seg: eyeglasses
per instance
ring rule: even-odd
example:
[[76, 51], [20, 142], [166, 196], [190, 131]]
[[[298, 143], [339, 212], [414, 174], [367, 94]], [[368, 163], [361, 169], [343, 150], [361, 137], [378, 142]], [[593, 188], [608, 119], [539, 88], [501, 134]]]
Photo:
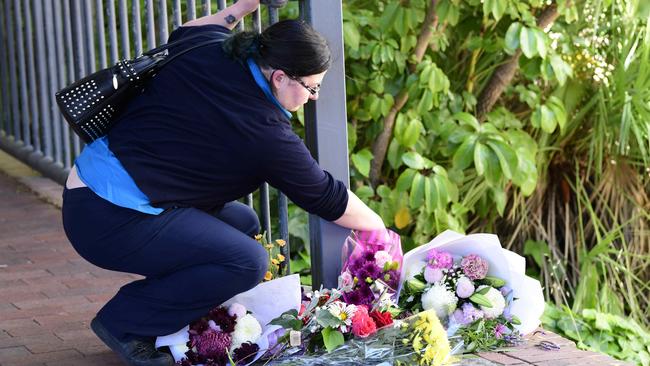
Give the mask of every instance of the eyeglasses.
[[320, 84], [316, 86], [308, 86], [303, 80], [298, 77], [292, 76], [287, 74], [288, 77], [293, 80], [297, 82], [303, 87], [307, 90], [308, 90], [311, 95], [316, 95], [320, 90]]

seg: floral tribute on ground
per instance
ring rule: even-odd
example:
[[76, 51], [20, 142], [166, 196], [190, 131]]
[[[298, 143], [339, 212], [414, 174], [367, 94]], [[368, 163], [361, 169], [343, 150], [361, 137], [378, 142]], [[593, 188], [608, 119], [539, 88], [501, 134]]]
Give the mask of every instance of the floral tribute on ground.
[[[433, 310], [446, 327], [449, 336], [462, 336], [464, 352], [475, 352], [520, 344], [524, 334], [533, 330], [538, 324], [543, 308], [543, 296], [538, 282], [525, 276], [523, 258], [502, 248], [496, 236], [484, 234], [466, 236], [448, 231], [424, 246], [407, 255], [399, 300], [400, 307], [406, 311], [415, 312], [426, 310]], [[524, 316], [525, 325], [519, 317]]]

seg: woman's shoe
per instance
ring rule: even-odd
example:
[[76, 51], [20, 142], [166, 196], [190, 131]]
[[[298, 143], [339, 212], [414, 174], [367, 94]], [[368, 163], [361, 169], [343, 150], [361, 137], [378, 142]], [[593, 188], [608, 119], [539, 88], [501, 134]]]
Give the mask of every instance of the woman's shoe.
[[109, 348], [115, 352], [130, 366], [171, 366], [175, 363], [173, 357], [166, 353], [157, 351], [153, 343], [142, 340], [135, 339], [125, 342], [119, 340], [115, 337], [103, 326], [99, 320], [95, 317], [91, 322], [90, 326], [93, 331]]

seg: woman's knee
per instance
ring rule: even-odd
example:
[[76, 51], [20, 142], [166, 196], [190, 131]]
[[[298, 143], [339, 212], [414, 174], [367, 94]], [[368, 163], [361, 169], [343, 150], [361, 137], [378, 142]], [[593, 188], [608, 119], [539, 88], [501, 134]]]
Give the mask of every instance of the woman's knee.
[[229, 202], [218, 212], [214, 216], [251, 237], [259, 233], [261, 227], [259, 219], [255, 211], [250, 207], [238, 202]]

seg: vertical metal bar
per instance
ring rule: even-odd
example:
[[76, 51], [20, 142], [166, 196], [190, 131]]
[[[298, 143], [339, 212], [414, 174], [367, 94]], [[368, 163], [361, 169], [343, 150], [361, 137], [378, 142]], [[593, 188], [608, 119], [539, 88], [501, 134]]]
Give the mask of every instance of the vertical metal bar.
[[140, 2], [141, 1], [137, 0], [132, 2], [132, 30], [133, 34], [135, 51], [135, 55], [137, 56], [141, 55], [143, 51], [142, 38], [142, 31], [140, 17]]
[[25, 55], [24, 24], [21, 5], [22, 5], [22, 0], [14, 0], [14, 12], [16, 20], [17, 35], [19, 72], [20, 94], [21, 107], [22, 125], [22, 133], [20, 138], [24, 143], [26, 147], [31, 147], [30, 115], [29, 111], [28, 88], [26, 72], [27, 65]]
[[83, 1], [83, 13], [85, 29], [85, 39], [86, 43], [87, 55], [88, 73], [91, 73], [97, 70], [95, 51], [95, 43], [94, 38], [95, 34], [93, 28], [92, 6], [92, 2], [88, 1]]
[[269, 23], [269, 24], [273, 24], [278, 22], [279, 20], [279, 16], [278, 9], [276, 8], [268, 7]]
[[115, 4], [114, 0], [108, 0], [106, 4], [106, 8], [108, 20], [109, 44], [109, 48], [111, 64], [117, 63], [119, 59], [118, 56], [118, 45], [117, 34], [116, 17]]
[[152, 49], [156, 47], [155, 26], [154, 21], [154, 17], [153, 0], [146, 0], [145, 3], [146, 9], [145, 7], [146, 22], [147, 44], [148, 49]]
[[5, 12], [7, 19], [6, 23], [7, 33], [8, 57], [10, 86], [11, 108], [11, 119], [12, 123], [11, 128], [11, 133], [14, 137], [14, 140], [18, 140], [20, 135], [20, 117], [19, 106], [18, 89], [16, 57], [16, 49], [14, 33], [15, 29], [13, 19], [16, 13], [12, 14], [11, 3], [7, 0], [5, 3]]
[[75, 41], [76, 49], [74, 54], [75, 58], [74, 62], [77, 66], [77, 72], [74, 79], [79, 79], [86, 76], [86, 69], [85, 52], [82, 34], [83, 20], [81, 14], [80, 0], [72, 0], [72, 9], [71, 19], [74, 25], [73, 36]]
[[128, 18], [127, 5], [126, 0], [119, 0], [119, 20], [122, 45], [122, 59], [130, 59], [130, 47]]
[[[66, 79], [65, 59], [64, 20], [62, 13], [61, 2], [57, 1], [54, 1], [55, 40], [57, 72], [57, 79], [56, 90], [58, 90], [62, 87], [67, 84]], [[70, 144], [69, 128], [59, 113], [59, 124], [57, 142], [62, 143], [63, 157], [63, 164], [64, 168], [71, 168], [72, 158]], [[55, 129], [55, 136], [58, 130]]]
[[[83, 20], [80, 0], [72, 0], [72, 14], [71, 19], [73, 23], [73, 37], [75, 44], [74, 62], [77, 67], [76, 70], [75, 80], [87, 76], [85, 43], [83, 41]], [[73, 150], [75, 156], [79, 154], [81, 149], [81, 145], [79, 137], [75, 134], [73, 136]]]
[[209, 0], [202, 0], [202, 4], [203, 14], [204, 16], [212, 14], [211, 13], [211, 1]]
[[49, 90], [47, 83], [46, 58], [45, 43], [43, 34], [45, 30], [42, 26], [44, 23], [43, 15], [42, 0], [36, 0], [34, 10], [36, 29], [36, 55], [38, 55], [38, 74], [39, 84], [38, 88], [40, 97], [41, 113], [41, 125], [43, 128], [43, 135], [44, 155], [47, 157], [52, 157], [53, 153], [51, 123], [51, 113], [48, 103], [50, 99], [48, 98]]
[[[349, 186], [349, 173], [346, 116], [346, 105], [343, 39], [342, 28], [342, 0], [332, 1], [309, 1], [306, 8], [309, 22], [328, 40], [333, 56], [333, 63], [323, 83], [320, 98], [307, 104], [305, 110], [305, 140], [313, 156], [318, 160], [321, 167]], [[317, 289], [321, 284], [327, 288], [337, 286], [337, 280], [341, 267], [341, 247], [350, 231], [310, 214], [310, 237], [312, 268], [312, 285]]]
[[271, 225], [270, 211], [269, 202], [269, 187], [267, 183], [263, 183], [260, 187], [259, 192], [260, 190], [260, 213], [262, 216], [262, 231], [265, 231], [269, 242], [272, 240]]
[[254, 199], [253, 200], [253, 195], [252, 193], [248, 195], [247, 194], [246, 202], [249, 207], [254, 208], [254, 203], [253, 205]]
[[[63, 19], [69, 21], [63, 21], [64, 27], [64, 32], [66, 48], [66, 54], [67, 76], [66, 80], [64, 84], [69, 84], [76, 80], [75, 73], [75, 56], [72, 32], [72, 27], [70, 19], [72, 19], [71, 13], [70, 2], [68, 1], [63, 1]], [[79, 143], [77, 138], [75, 141], [75, 135], [71, 133], [71, 128], [68, 126], [63, 129], [63, 133], [65, 145], [65, 149], [70, 156], [70, 160], [79, 153]], [[70, 144], [76, 144], [74, 154], [70, 152]]]
[[42, 148], [39, 124], [40, 118], [40, 112], [37, 93], [36, 82], [36, 76], [35, 57], [33, 37], [33, 26], [31, 6], [30, 2], [25, 2], [25, 25], [27, 45], [28, 61], [28, 75], [30, 95], [30, 109], [33, 144], [36, 152], [42, 152]]
[[101, 70], [107, 67], [106, 39], [105, 30], [104, 9], [103, 4], [103, 0], [96, 0], [95, 5], [97, 25], [98, 46], [99, 56], [99, 66]]
[[161, 43], [166, 43], [168, 36], [168, 32], [167, 9], [167, 4], [166, 0], [159, 0], [159, 25], [158, 23], [159, 31], [159, 37]]
[[283, 193], [279, 192], [278, 202], [279, 224], [280, 237], [285, 241], [285, 245], [281, 249], [281, 254], [285, 257], [285, 261], [280, 263], [280, 273], [290, 274], [291, 271], [290, 266], [290, 244], [289, 240], [288, 219], [288, 202], [287, 198]]
[[172, 19], [173, 19], [172, 25], [173, 29], [175, 29], [179, 27], [182, 23], [182, 14], [180, 0], [174, 0], [172, 6], [173, 4], [173, 15]]
[[196, 7], [195, 0], [187, 0], [187, 7], [188, 11], [187, 12], [188, 20], [191, 20], [196, 19]]
[[226, 6], [226, 1], [224, 0], [217, 0], [218, 11], [219, 10], [223, 10]]
[[47, 101], [49, 102], [51, 113], [51, 118], [50, 122], [52, 129], [52, 136], [49, 141], [53, 146], [53, 157], [54, 162], [62, 164], [63, 154], [61, 140], [61, 123], [63, 122], [56, 103], [55, 96], [58, 85], [58, 75], [59, 71], [57, 67], [57, 47], [54, 35], [55, 34], [54, 19], [55, 18], [51, 1], [45, 1], [44, 11], [45, 19], [44, 25], [46, 38], [47, 53], [41, 55], [47, 59], [47, 74], [49, 77], [49, 89]]
[[6, 59], [7, 57], [7, 52], [4, 41], [6, 34], [5, 24], [6, 24], [5, 18], [10, 16], [9, 12], [3, 11], [0, 15], [0, 43], [0, 68], [0, 88], [2, 107], [0, 118], [0, 131], [3, 131], [8, 134], [8, 128], [6, 127], [10, 119], [10, 99], [8, 83], [8, 74], [9, 72], [7, 68], [8, 63]]
[[303, 20], [305, 20], [307, 19], [305, 2], [309, 0], [301, 0], [298, 2], [299, 8], [299, 18]]
[[261, 19], [261, 10], [258, 6], [258, 9], [253, 12], [252, 15], [252, 21], [253, 29], [258, 33], [262, 32]]

